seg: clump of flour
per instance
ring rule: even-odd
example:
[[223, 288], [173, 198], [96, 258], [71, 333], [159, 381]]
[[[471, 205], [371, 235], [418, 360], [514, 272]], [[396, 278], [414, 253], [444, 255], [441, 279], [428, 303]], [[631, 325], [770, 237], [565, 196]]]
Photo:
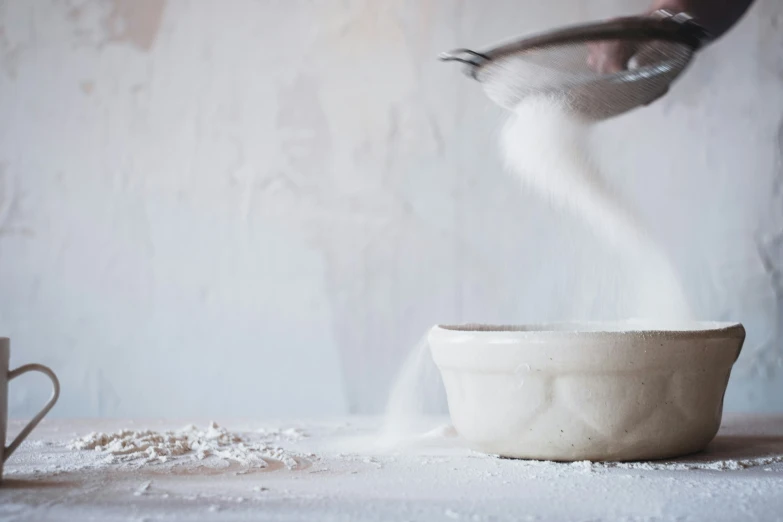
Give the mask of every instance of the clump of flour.
[[135, 431], [126, 429], [113, 433], [101, 433], [95, 432], [73, 440], [67, 447], [76, 450], [90, 450], [110, 456], [108, 463], [132, 462], [140, 465], [156, 463], [202, 461], [211, 458], [219, 462], [236, 463], [247, 467], [264, 468], [268, 466], [270, 460], [282, 462], [289, 470], [297, 467], [297, 455], [280, 448], [269, 444], [267, 440], [270, 436], [277, 440], [286, 439], [299, 440], [305, 436], [300, 430], [286, 430], [260, 433], [259, 440], [250, 440], [248, 437], [229, 431], [213, 422], [203, 431], [192, 424], [178, 430], [161, 432], [150, 430]]

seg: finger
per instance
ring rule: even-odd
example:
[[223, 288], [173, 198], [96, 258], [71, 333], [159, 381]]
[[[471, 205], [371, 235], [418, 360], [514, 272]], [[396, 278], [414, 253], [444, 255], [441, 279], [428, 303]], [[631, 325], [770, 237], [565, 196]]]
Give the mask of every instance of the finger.
[[599, 61], [599, 72], [603, 74], [613, 74], [625, 70], [627, 61], [625, 56], [626, 54], [621, 44], [617, 42], [609, 42], [604, 45], [603, 52]]
[[613, 74], [627, 69], [627, 61], [634, 52], [628, 49], [629, 45], [618, 41], [603, 41], [601, 42], [591, 42], [587, 44], [589, 51], [587, 59], [587, 64], [591, 69], [600, 74]]
[[598, 59], [596, 55], [591, 53], [588, 57], [587, 60], [587, 64], [590, 69], [597, 70], [598, 66]]

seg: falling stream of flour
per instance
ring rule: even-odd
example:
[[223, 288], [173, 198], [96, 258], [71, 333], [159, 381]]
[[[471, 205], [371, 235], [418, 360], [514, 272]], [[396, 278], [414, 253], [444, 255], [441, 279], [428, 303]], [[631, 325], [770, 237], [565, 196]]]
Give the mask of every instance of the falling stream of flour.
[[[578, 305], [565, 320], [579, 321], [587, 317], [590, 311], [578, 309], [582, 304], [597, 307], [605, 320], [641, 319], [670, 325], [685, 324], [693, 319], [692, 312], [678, 278], [666, 254], [653, 239], [639, 220], [607, 186], [591, 159], [587, 145], [591, 124], [568, 111], [565, 104], [552, 97], [528, 98], [520, 103], [502, 133], [501, 146], [508, 168], [520, 181], [524, 189], [529, 190], [551, 203], [553, 208], [583, 223], [594, 240], [603, 242], [609, 247], [620, 264], [627, 279], [613, 285], [601, 285], [608, 290], [597, 295], [579, 295], [580, 288], [573, 289], [569, 298]], [[404, 365], [390, 395], [382, 438], [385, 445], [414, 440], [421, 429], [420, 421], [432, 399], [433, 387], [440, 384], [426, 342], [422, 342], [413, 351]]]
[[[611, 320], [638, 318], [671, 324], [691, 322], [693, 314], [679, 280], [665, 252], [650, 235], [637, 216], [612, 192], [591, 160], [587, 144], [591, 127], [590, 122], [582, 119], [567, 110], [564, 104], [555, 99], [542, 97], [529, 99], [520, 104], [504, 129], [501, 144], [508, 167], [519, 179], [523, 186], [549, 201], [553, 207], [584, 223], [596, 240], [605, 242], [617, 258], [627, 277], [622, 283], [619, 293], [606, 292], [599, 296], [598, 307], [605, 312], [602, 319]], [[576, 309], [568, 320], [585, 320], [586, 311]], [[580, 298], [594, 296], [574, 296]]]
[[378, 449], [394, 450], [402, 448], [413, 448], [430, 442], [443, 443], [443, 439], [452, 435], [454, 431], [443, 427], [437, 427], [432, 424], [432, 413], [442, 410], [444, 397], [443, 388], [439, 373], [431, 356], [426, 335], [417, 344], [405, 362], [390, 394]]

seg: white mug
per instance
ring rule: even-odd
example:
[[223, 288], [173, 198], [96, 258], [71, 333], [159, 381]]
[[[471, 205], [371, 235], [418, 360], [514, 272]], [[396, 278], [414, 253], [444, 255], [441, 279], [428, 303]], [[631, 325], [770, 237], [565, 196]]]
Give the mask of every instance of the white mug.
[[[3, 464], [51, 409], [57, 401], [60, 391], [59, 381], [53, 371], [47, 367], [39, 364], [27, 364], [9, 372], [10, 342], [8, 338], [0, 337], [0, 480], [2, 480]], [[5, 446], [8, 415], [8, 384], [10, 380], [30, 371], [38, 371], [48, 376], [52, 382], [53, 386], [52, 396], [40, 412], [32, 419], [9, 445]]]

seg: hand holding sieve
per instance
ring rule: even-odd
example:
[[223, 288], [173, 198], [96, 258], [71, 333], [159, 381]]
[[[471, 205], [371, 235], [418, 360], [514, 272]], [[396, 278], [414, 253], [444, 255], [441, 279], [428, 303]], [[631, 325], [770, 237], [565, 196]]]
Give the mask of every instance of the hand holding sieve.
[[[520, 101], [529, 96], [544, 95], [561, 97], [572, 109], [587, 118], [597, 120], [609, 118], [654, 101], [663, 94], [688, 65], [697, 51], [712, 39], [706, 30], [686, 14], [660, 11], [651, 16], [636, 17], [569, 27], [530, 37], [521, 38], [480, 52], [462, 48], [440, 55], [442, 61], [456, 61], [465, 64], [465, 73], [480, 82], [489, 98], [500, 106], [512, 110]], [[612, 43], [628, 52], [625, 66], [606, 69], [595, 63], [596, 46]]]

